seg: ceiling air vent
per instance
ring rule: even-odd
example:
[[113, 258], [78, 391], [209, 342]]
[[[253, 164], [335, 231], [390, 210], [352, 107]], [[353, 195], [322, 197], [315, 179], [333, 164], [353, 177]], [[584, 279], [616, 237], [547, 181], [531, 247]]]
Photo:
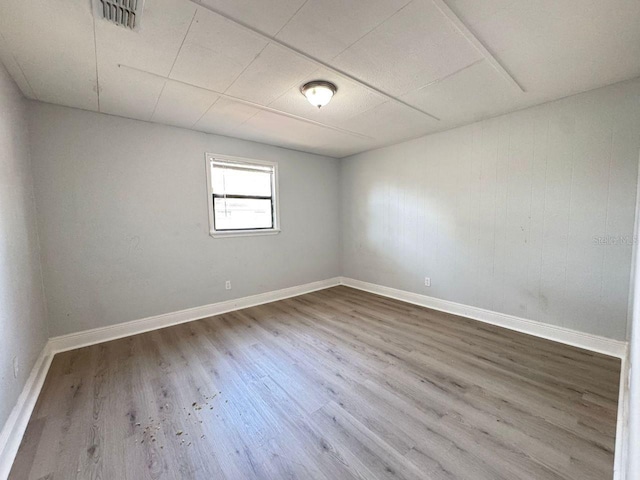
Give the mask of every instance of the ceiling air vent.
[[118, 25], [134, 30], [139, 22], [139, 11], [138, 7], [142, 7], [143, 0], [96, 0], [96, 9], [101, 13], [104, 18]]

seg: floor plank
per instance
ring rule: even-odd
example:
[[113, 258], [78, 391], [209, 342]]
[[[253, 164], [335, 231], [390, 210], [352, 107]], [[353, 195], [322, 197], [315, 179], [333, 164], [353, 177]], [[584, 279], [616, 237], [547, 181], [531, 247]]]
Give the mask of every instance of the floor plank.
[[341, 286], [265, 305], [59, 354], [54, 359], [10, 475], [10, 479], [305, 479], [429, 479], [438, 480], [555, 479], [598, 480], [612, 478], [620, 360]]

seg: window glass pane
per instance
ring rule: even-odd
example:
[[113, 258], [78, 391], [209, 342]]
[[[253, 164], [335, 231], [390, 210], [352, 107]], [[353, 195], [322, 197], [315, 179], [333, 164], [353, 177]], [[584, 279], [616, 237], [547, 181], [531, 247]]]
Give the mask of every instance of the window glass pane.
[[273, 228], [272, 218], [271, 201], [260, 199], [236, 199], [214, 198], [214, 206], [215, 224], [216, 230], [250, 229], [269, 228]]
[[214, 165], [212, 169], [212, 179], [213, 193], [217, 194], [224, 195], [271, 196], [271, 177], [272, 173], [269, 171], [262, 171], [242, 170], [222, 167]]

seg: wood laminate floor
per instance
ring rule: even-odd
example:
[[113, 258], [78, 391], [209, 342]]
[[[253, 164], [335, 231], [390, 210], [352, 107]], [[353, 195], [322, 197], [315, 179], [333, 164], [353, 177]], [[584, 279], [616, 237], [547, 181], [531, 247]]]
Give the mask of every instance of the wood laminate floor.
[[335, 288], [56, 355], [11, 472], [10, 479], [294, 479], [527, 479], [612, 479], [620, 360], [344, 287]]

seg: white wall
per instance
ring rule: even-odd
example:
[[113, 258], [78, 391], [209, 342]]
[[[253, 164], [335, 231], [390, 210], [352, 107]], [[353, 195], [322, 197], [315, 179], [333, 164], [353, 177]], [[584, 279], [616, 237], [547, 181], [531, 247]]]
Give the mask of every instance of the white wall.
[[[251, 142], [34, 102], [30, 110], [31, 143], [40, 234], [43, 238], [42, 261], [52, 336], [99, 327], [334, 277], [340, 274], [338, 181], [339, 165], [337, 160]], [[279, 162], [281, 233], [277, 235], [240, 238], [210, 238], [209, 233], [204, 152], [234, 155]], [[224, 290], [225, 280], [232, 280], [232, 291]]]
[[[48, 336], [39, 254], [35, 207], [28, 141], [26, 106], [21, 94], [0, 62], [0, 431], [5, 423]], [[18, 377], [14, 377], [13, 358], [18, 359], [19, 369]]]
[[[341, 168], [344, 276], [617, 339], [626, 338], [628, 299], [640, 135], [640, 80], [619, 84], [478, 123], [344, 159]], [[431, 277], [432, 287], [424, 287], [424, 276]]]
[[[629, 395], [626, 407], [629, 413], [628, 427], [624, 432], [628, 436], [621, 439], [623, 443], [626, 439], [627, 445], [622, 445], [627, 460], [626, 471], [626, 479], [633, 479], [640, 478], [640, 438], [640, 245], [635, 241], [634, 250], [632, 288], [632, 312], [630, 324], [629, 347]], [[636, 238], [640, 238], [640, 194], [637, 199], [635, 232]], [[638, 182], [640, 188], [640, 176]]]

